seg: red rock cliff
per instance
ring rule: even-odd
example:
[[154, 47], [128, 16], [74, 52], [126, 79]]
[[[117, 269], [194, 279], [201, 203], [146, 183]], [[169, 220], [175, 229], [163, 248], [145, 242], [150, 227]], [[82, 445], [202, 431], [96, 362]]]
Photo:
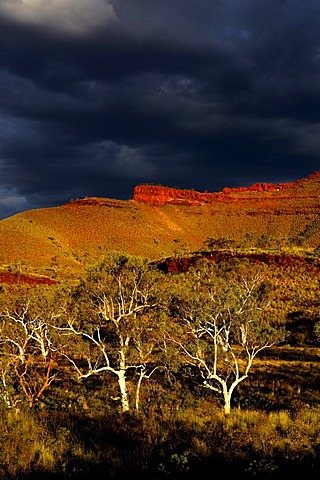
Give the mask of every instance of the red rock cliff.
[[226, 187], [223, 190], [224, 193], [232, 193], [243, 192], [256, 191], [260, 192], [273, 191], [281, 191], [285, 190], [294, 186], [293, 182], [289, 183], [281, 183], [277, 184], [267, 183], [257, 183], [247, 187], [230, 188]]
[[149, 204], [159, 206], [170, 203], [174, 204], [191, 205], [202, 205], [206, 203], [211, 203], [218, 194], [212, 193], [202, 193], [191, 190], [186, 190], [150, 185], [141, 185], [139, 186], [135, 186], [133, 192], [133, 200], [140, 201]]
[[258, 183], [248, 187], [230, 188], [225, 187], [222, 192], [214, 193], [193, 191], [152, 185], [144, 185], [134, 186], [132, 199], [152, 205], [159, 206], [166, 204], [172, 204], [189, 205], [193, 206], [213, 203], [217, 201], [228, 201], [230, 198], [230, 194], [246, 192], [253, 192], [282, 191], [293, 186], [293, 183], [282, 183], [278, 184], [264, 183]]
[[3, 284], [20, 284], [41, 285], [39, 284], [48, 285], [53, 285], [57, 283], [55, 280], [46, 277], [42, 277], [30, 276], [24, 274], [20, 274], [9, 272], [0, 272], [0, 285]]

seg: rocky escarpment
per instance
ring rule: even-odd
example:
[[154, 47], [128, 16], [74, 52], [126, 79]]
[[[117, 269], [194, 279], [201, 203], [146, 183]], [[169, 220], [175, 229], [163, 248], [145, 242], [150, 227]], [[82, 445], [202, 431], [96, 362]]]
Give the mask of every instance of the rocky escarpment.
[[40, 285], [53, 285], [57, 283], [56, 281], [47, 277], [31, 276], [25, 274], [21, 274], [9, 272], [0, 272], [0, 284], [10, 284], [8, 285], [17, 284]]
[[205, 259], [218, 264], [234, 259], [246, 259], [255, 264], [264, 264], [275, 267], [279, 265], [293, 267], [300, 266], [307, 270], [310, 269], [320, 272], [320, 262], [319, 258], [308, 258], [297, 255], [260, 253], [244, 253], [225, 251], [226, 252], [217, 251], [213, 252], [200, 252], [192, 256], [184, 257], [170, 257], [154, 262], [158, 269], [166, 273], [175, 272], [186, 272], [201, 259]]
[[[180, 189], [154, 185], [143, 184], [134, 187], [132, 199], [138, 201], [155, 206], [159, 206], [167, 204], [172, 204], [196, 206], [198, 205], [211, 204], [218, 202], [231, 202], [235, 200], [235, 194], [239, 194], [257, 192], [281, 192], [289, 189], [293, 187], [295, 183], [281, 183], [277, 184], [267, 183], [257, 183], [248, 187], [230, 188], [226, 187], [220, 192], [200, 192], [192, 190]], [[254, 200], [255, 196], [250, 198]]]
[[84, 197], [86, 198], [74, 199], [69, 201], [65, 206], [70, 207], [97, 207], [120, 208], [125, 208], [127, 205], [127, 201], [123, 200], [118, 200], [109, 198], [97, 197]]

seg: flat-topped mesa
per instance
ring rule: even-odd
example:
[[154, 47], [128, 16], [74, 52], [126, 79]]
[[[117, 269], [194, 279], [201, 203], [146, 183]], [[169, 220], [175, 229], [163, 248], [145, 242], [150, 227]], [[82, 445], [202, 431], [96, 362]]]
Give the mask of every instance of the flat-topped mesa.
[[218, 194], [212, 193], [201, 193], [196, 191], [171, 188], [167, 187], [151, 185], [140, 185], [134, 187], [132, 199], [141, 202], [152, 205], [159, 206], [166, 204], [172, 204], [189, 205], [193, 206], [202, 205], [206, 203], [211, 203]]
[[230, 199], [229, 195], [234, 193], [251, 192], [259, 192], [282, 191], [293, 186], [293, 183], [281, 183], [277, 184], [265, 183], [257, 183], [248, 187], [231, 188], [225, 187], [222, 192], [211, 193], [209, 192], [200, 192], [192, 190], [180, 189], [173, 188], [154, 185], [145, 185], [134, 186], [132, 199], [137, 201], [156, 206], [159, 206], [167, 204], [175, 204], [195, 206], [213, 203], [219, 201], [227, 201]]

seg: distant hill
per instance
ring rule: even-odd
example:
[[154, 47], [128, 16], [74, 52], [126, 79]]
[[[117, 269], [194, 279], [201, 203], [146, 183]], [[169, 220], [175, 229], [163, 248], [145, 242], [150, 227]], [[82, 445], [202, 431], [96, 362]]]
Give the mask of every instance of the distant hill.
[[19, 268], [25, 271], [35, 271], [52, 276], [67, 276], [78, 275], [83, 269], [84, 264], [94, 261], [106, 253], [114, 250], [135, 255], [145, 256], [151, 260], [161, 259], [176, 254], [181, 255], [203, 249], [204, 242], [209, 238], [229, 238], [240, 244], [249, 238], [256, 240], [268, 237], [283, 241], [290, 241], [292, 245], [299, 245], [305, 250], [314, 249], [320, 245], [320, 171], [290, 184], [256, 184], [248, 188], [225, 189], [221, 192], [211, 193], [177, 189], [152, 185], [142, 185], [135, 187], [132, 199], [127, 201], [96, 197], [75, 200], [61, 206], [26, 211], [0, 221], [0, 265], [2, 269]]

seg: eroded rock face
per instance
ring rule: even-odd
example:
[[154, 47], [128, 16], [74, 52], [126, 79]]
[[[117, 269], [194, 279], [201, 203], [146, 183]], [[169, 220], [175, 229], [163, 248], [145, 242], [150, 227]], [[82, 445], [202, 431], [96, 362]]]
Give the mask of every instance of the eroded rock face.
[[134, 187], [132, 199], [138, 201], [151, 205], [158, 206], [167, 204], [188, 205], [193, 206], [216, 203], [217, 202], [229, 202], [234, 200], [233, 194], [249, 192], [258, 192], [283, 191], [293, 187], [295, 183], [282, 183], [278, 184], [266, 183], [258, 183], [247, 187], [231, 188], [225, 187], [221, 192], [215, 193], [178, 189], [153, 185], [140, 185]]
[[170, 203], [184, 205], [202, 205], [206, 203], [211, 203], [216, 196], [214, 193], [201, 193], [196, 191], [190, 190], [177, 189], [152, 185], [140, 185], [134, 187], [132, 199], [138, 201], [148, 204], [158, 206]]
[[[305, 194], [303, 191], [306, 185], [312, 184], [315, 190], [320, 184], [320, 171], [312, 173], [309, 177], [292, 182], [275, 184], [266, 182], [256, 183], [250, 186], [233, 188], [225, 187], [221, 192], [201, 192], [193, 190], [175, 188], [158, 185], [142, 184], [134, 187], [132, 195], [132, 200], [155, 206], [161, 206], [167, 204], [196, 206], [208, 204], [250, 202], [252, 205], [257, 199], [262, 200], [269, 200], [273, 198], [278, 198], [287, 199], [300, 197], [305, 198]], [[127, 201], [96, 197], [89, 197], [85, 198], [72, 200], [65, 205], [68, 207], [81, 207], [94, 206], [119, 208], [127, 206]], [[268, 196], [263, 193], [275, 192], [273, 196]], [[312, 196], [312, 193], [308, 191], [307, 196]], [[280, 192], [279, 198], [276, 194], [276, 192]], [[317, 189], [316, 195], [319, 196]]]
[[281, 265], [286, 266], [304, 266], [306, 269], [311, 268], [315, 268], [320, 272], [320, 263], [318, 259], [313, 261], [297, 255], [274, 254], [262, 253], [254, 253], [242, 254], [234, 252], [225, 252], [217, 251], [215, 252], [203, 252], [190, 257], [170, 257], [159, 262], [155, 262], [159, 270], [160, 270], [166, 273], [175, 272], [186, 272], [202, 258], [204, 258], [215, 263], [222, 263], [232, 259], [248, 259], [251, 263], [258, 264], [262, 264], [262, 263], [273, 266], [277, 266]]
[[276, 184], [268, 183], [262, 182], [264, 183], [257, 183], [247, 187], [230, 188], [226, 187], [223, 189], [223, 193], [231, 193], [244, 192], [255, 191], [259, 192], [276, 191], [281, 191], [289, 189], [287, 188], [291, 188], [295, 185], [294, 184], [293, 182], [287, 183], [282, 183]]
[[42, 284], [47, 285], [52, 285], [58, 283], [54, 280], [46, 277], [42, 277], [30, 276], [24, 274], [20, 274], [9, 272], [0, 272], [0, 285], [3, 284], [21, 284], [38, 285]]

